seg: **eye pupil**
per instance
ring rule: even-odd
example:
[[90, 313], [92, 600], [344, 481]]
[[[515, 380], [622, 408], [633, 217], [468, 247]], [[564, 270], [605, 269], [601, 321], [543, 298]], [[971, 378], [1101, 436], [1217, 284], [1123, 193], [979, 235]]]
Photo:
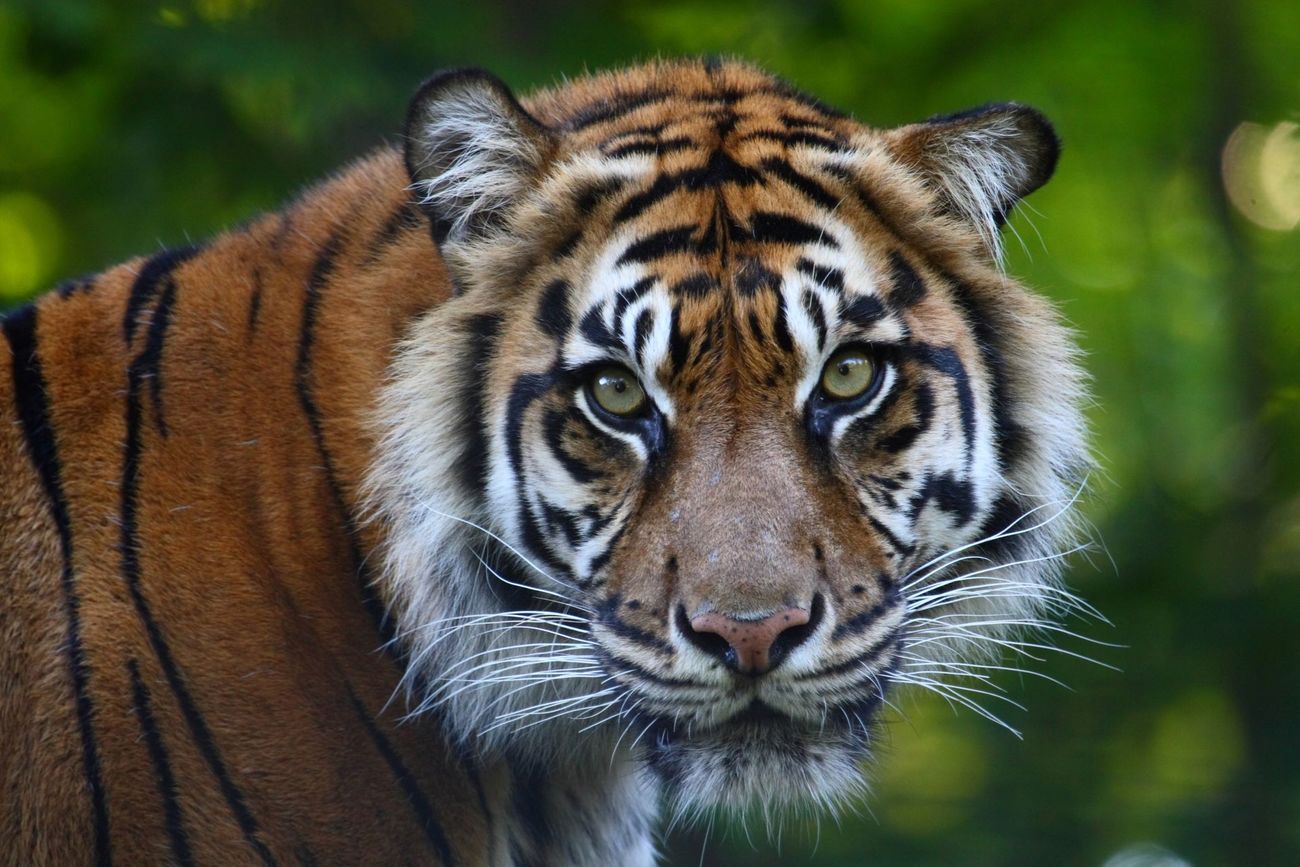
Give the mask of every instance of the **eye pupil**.
[[614, 366], [600, 368], [588, 382], [587, 390], [590, 397], [602, 410], [617, 416], [634, 416], [642, 411], [647, 401], [645, 393], [634, 375], [626, 368]]
[[824, 369], [821, 380], [822, 392], [829, 400], [848, 400], [859, 396], [868, 391], [876, 380], [876, 369], [870, 356], [862, 348], [847, 348], [839, 351], [831, 358]]

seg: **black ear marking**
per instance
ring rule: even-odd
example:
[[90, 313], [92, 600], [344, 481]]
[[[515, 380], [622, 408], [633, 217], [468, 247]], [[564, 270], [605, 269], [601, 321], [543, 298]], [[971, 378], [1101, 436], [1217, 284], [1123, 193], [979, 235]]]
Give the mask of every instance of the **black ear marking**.
[[404, 159], [417, 203], [430, 215], [436, 242], [469, 240], [493, 224], [503, 211], [533, 183], [554, 146], [553, 134], [521, 105], [507, 85], [494, 75], [480, 68], [458, 68], [436, 74], [419, 88], [409, 104], [404, 131]]

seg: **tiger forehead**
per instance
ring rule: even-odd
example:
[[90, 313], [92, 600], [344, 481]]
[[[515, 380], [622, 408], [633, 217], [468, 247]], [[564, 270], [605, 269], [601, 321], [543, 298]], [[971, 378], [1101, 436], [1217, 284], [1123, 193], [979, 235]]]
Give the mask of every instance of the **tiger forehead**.
[[807, 134], [824, 143], [840, 142], [853, 123], [847, 116], [765, 73], [740, 63], [708, 64], [687, 62], [649, 65], [617, 75], [596, 77], [561, 90], [540, 92], [527, 99], [527, 105], [543, 121], [581, 146], [608, 149], [647, 147], [653, 141], [672, 147], [713, 145], [721, 138], [770, 133]]

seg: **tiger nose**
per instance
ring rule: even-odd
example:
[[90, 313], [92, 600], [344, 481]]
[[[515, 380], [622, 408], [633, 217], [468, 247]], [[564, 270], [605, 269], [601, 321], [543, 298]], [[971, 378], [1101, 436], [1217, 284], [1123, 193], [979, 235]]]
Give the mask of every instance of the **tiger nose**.
[[718, 612], [711, 612], [689, 619], [689, 629], [684, 629], [685, 637], [697, 647], [742, 674], [759, 675], [769, 671], [811, 634], [809, 611], [791, 606], [759, 619], [741, 619]]

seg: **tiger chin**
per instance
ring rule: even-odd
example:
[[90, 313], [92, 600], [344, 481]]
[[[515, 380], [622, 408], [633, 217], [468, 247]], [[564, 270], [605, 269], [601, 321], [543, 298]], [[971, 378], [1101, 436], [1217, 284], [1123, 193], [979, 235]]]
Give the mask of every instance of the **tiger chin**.
[[1078, 538], [1073, 508], [1088, 468], [1085, 384], [1073, 338], [1050, 305], [1002, 272], [999, 231], [1012, 208], [1051, 176], [1060, 147], [1048, 121], [1029, 107], [1003, 103], [893, 129], [875, 129], [742, 62], [682, 60], [578, 78], [520, 99], [489, 72], [461, 69], [435, 76], [413, 97], [400, 146], [379, 149], [285, 207], [201, 245], [162, 252], [68, 284], [4, 319], [6, 377], [0, 380], [0, 578], [16, 616], [0, 651], [0, 671], [20, 673], [0, 706], [0, 750], [25, 757], [0, 793], [0, 835], [26, 863], [192, 862], [650, 865], [661, 800], [680, 816], [712, 810], [834, 810], [862, 794], [879, 711], [898, 690], [926, 688], [964, 705], [999, 653], [1085, 604], [1059, 583], [1060, 564]]

